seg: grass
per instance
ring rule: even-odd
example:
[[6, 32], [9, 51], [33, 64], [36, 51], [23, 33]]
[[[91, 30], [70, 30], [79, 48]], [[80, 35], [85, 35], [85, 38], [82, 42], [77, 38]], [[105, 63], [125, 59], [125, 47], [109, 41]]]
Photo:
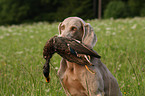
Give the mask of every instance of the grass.
[[[31, 24], [26, 24], [7, 26], [0, 26], [0, 96], [49, 96], [66, 96], [63, 89], [56, 74], [59, 67], [59, 63], [61, 59], [60, 55], [55, 54], [51, 60], [51, 64], [54, 66], [51, 66], [51, 81], [49, 84], [45, 82], [45, 79], [42, 72], [43, 65], [45, 61], [42, 56], [43, 48], [47, 40], [58, 33], [57, 27], [59, 23], [55, 23], [51, 24], [44, 22], [37, 23]], [[94, 49], [102, 56], [101, 60], [108, 68], [118, 81], [121, 90], [124, 95], [129, 96], [144, 96], [145, 94], [144, 89], [145, 91], [145, 18], [135, 18], [131, 19], [127, 19], [107, 20], [91, 20], [85, 21], [91, 24], [94, 29], [98, 39], [98, 41]]]

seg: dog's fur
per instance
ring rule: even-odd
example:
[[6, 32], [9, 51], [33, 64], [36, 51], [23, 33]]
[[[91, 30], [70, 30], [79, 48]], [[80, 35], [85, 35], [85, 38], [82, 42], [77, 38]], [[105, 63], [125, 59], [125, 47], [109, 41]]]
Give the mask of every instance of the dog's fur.
[[[75, 63], [72, 63], [68, 61], [63, 58], [60, 64], [60, 68], [58, 72], [58, 75], [60, 79], [62, 85], [67, 95], [68, 96], [109, 96], [122, 96], [121, 92], [118, 85], [117, 81], [108, 69], [101, 61], [100, 59], [93, 57], [92, 56], [90, 60], [94, 66], [92, 66], [88, 67], [96, 73], [94, 74], [90, 73], [84, 66], [79, 65]], [[70, 17], [66, 19], [61, 23], [60, 23], [58, 27], [59, 31], [61, 37], [74, 38], [80, 41], [86, 45], [91, 48], [96, 44], [97, 38], [93, 30], [93, 29], [89, 23], [85, 23], [81, 18], [75, 17]]]

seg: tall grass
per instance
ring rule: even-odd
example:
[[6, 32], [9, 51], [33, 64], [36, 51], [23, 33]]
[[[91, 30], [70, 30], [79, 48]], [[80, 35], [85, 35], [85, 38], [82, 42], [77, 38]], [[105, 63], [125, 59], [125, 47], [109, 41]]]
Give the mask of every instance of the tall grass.
[[[47, 40], [58, 33], [57, 27], [59, 23], [55, 23], [51, 24], [44, 22], [37, 23], [31, 24], [26, 24], [7, 26], [0, 26], [0, 96], [59, 96], [66, 96], [63, 89], [56, 74], [59, 67], [59, 63], [61, 59], [60, 55], [55, 54], [51, 60], [51, 80], [49, 84], [45, 82], [45, 79], [42, 72], [43, 65], [45, 61], [42, 56], [43, 48]], [[102, 21], [97, 20], [85, 21], [90, 23], [94, 29], [98, 39], [98, 41], [94, 49], [102, 56], [101, 60], [108, 68], [118, 81], [121, 90], [124, 95], [129, 96], [144, 96], [145, 94], [144, 89], [145, 91], [145, 18], [136, 18], [132, 19], [128, 19], [108, 20], [100, 20]]]

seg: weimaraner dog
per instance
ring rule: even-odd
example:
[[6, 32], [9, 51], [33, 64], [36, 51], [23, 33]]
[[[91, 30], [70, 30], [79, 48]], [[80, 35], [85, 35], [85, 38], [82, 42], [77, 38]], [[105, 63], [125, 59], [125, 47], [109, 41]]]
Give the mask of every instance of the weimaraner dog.
[[[64, 89], [67, 96], [122, 96], [122, 94], [120, 90], [116, 79], [115, 78], [108, 69], [101, 61], [99, 58], [91, 57], [90, 56], [89, 61], [95, 66], [89, 66], [89, 70], [90, 68], [94, 73], [89, 72], [85, 67], [75, 63], [70, 62], [63, 58], [62, 59], [60, 64], [60, 68], [58, 71], [58, 75], [60, 79], [62, 85]], [[93, 29], [89, 23], [85, 23], [81, 18], [75, 17], [68, 17], [70, 18], [66, 18], [63, 22], [59, 24], [58, 28], [60, 36], [61, 37], [73, 38], [78, 40], [80, 41], [87, 46], [91, 48], [96, 44], [97, 38], [95, 34]]]

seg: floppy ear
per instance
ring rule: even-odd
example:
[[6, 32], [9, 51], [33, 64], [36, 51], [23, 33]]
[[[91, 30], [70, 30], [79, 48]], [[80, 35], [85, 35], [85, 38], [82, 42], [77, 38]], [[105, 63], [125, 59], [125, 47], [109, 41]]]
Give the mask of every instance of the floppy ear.
[[89, 23], [85, 23], [83, 26], [83, 29], [84, 33], [82, 39], [82, 41], [83, 43], [91, 48], [93, 48], [93, 45], [94, 47], [97, 41], [97, 39], [96, 34], [95, 34], [93, 29]]
[[61, 27], [62, 23], [63, 22], [59, 23], [58, 27], [59, 35], [61, 35]]

